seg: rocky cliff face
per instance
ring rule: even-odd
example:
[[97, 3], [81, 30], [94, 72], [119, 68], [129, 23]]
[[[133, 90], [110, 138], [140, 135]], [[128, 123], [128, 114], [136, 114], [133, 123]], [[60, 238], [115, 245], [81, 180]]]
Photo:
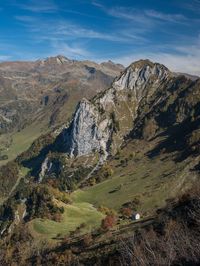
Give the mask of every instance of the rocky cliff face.
[[[161, 83], [167, 79], [170, 75], [170, 71], [164, 66], [160, 64], [156, 63], [155, 64], [148, 60], [141, 60], [139, 61], [134, 63], [129, 66], [124, 72], [121, 77], [120, 77], [113, 83], [113, 87], [117, 90], [133, 90], [135, 94], [135, 96], [138, 101], [147, 94], [148, 94], [155, 90], [159, 85]], [[146, 90], [146, 89], [148, 85], [152, 86], [150, 90]]]
[[72, 121], [70, 126], [62, 131], [58, 139], [62, 143], [63, 147], [63, 151], [65, 151], [71, 156], [77, 156], [86, 155], [92, 152], [97, 151], [101, 151], [106, 153], [108, 148], [107, 145], [111, 136], [110, 128], [111, 120], [102, 118], [96, 106], [89, 101], [84, 98], [78, 105]]
[[122, 73], [120, 77], [115, 80], [110, 88], [96, 96], [93, 100], [89, 101], [85, 99], [80, 102], [73, 117], [72, 121], [69, 127], [64, 129], [58, 137], [57, 142], [62, 146], [62, 150], [67, 153], [72, 157], [86, 155], [96, 151], [100, 152], [101, 151], [105, 154], [117, 149], [122, 142], [125, 135], [129, 133], [133, 126], [134, 120], [141, 101], [144, 97], [146, 99], [151, 95], [170, 77], [170, 71], [162, 65], [145, 60], [141, 60], [132, 64]]

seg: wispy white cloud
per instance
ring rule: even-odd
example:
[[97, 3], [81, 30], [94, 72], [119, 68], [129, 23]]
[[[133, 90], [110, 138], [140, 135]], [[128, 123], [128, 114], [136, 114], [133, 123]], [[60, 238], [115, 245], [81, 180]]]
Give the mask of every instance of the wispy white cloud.
[[141, 59], [149, 59], [155, 62], [158, 62], [165, 65], [172, 71], [177, 72], [181, 72], [200, 76], [200, 57], [189, 55], [181, 55], [169, 53], [165, 53], [160, 52], [156, 53], [145, 53], [134, 55], [125, 56], [120, 58], [113, 58], [113, 61], [123, 64], [126, 66], [135, 61]]
[[119, 57], [113, 58], [112, 60], [116, 62], [121, 63], [127, 66], [128, 65], [133, 62], [140, 59], [145, 59], [147, 58], [155, 62], [157, 62], [161, 63], [165, 65], [171, 70], [175, 72], [182, 72], [200, 76], [200, 39], [197, 39], [195, 43], [193, 45], [183, 46], [179, 46], [173, 47], [174, 52], [161, 52], [163, 51], [153, 52], [145, 51], [141, 53], [134, 53], [127, 55]]
[[66, 38], [71, 39], [75, 39], [79, 38], [86, 39], [98, 39], [106, 41], [119, 42], [129, 43], [134, 40], [145, 41], [143, 37], [138, 34], [135, 34], [128, 29], [126, 30], [120, 31], [120, 29], [114, 32], [100, 32], [89, 28], [85, 28], [79, 25], [71, 23], [71, 22], [63, 19], [61, 20], [57, 20], [51, 19], [47, 21], [42, 20], [31, 16], [17, 16], [14, 18], [20, 22], [27, 28], [28, 28], [31, 33], [35, 33], [40, 41], [45, 40], [66, 40]]
[[34, 0], [30, 0], [25, 3], [27, 4], [22, 3], [18, 3], [14, 4], [19, 8], [28, 11], [38, 13], [49, 13], [56, 12], [58, 10], [58, 6], [51, 0], [46, 0], [38, 1]]
[[160, 20], [168, 22], [177, 23], [186, 23], [187, 19], [184, 15], [180, 14], [169, 14], [161, 12], [159, 12], [155, 10], [146, 10], [144, 11], [147, 16], [151, 18]]
[[65, 42], [58, 42], [56, 41], [52, 43], [53, 56], [54, 55], [62, 54], [65, 55], [67, 57], [71, 58], [82, 59], [86, 59], [92, 56], [90, 52], [86, 49], [84, 49], [82, 45], [80, 46], [77, 44], [70, 45]]
[[171, 14], [158, 11], [157, 11], [153, 9], [148, 9], [144, 10], [133, 8], [129, 8], [121, 6], [117, 6], [110, 8], [107, 7], [99, 3], [94, 1], [92, 4], [97, 7], [101, 9], [106, 13], [111, 16], [121, 19], [123, 19], [140, 23], [140, 26], [144, 24], [150, 26], [155, 25], [156, 22], [161, 21], [177, 23], [181, 23], [186, 22], [187, 18], [182, 14], [171, 13]]
[[131, 8], [128, 9], [128, 8], [121, 7], [107, 8], [104, 7], [103, 10], [109, 15], [113, 17], [115, 17], [119, 19], [122, 19], [138, 23], [140, 24], [140, 28], [145, 25], [146, 26], [148, 26], [148, 28], [153, 25], [152, 20], [143, 12], [142, 12], [139, 10]]
[[22, 15], [24, 16], [15, 16], [15, 19], [21, 22], [26, 23], [34, 23], [36, 21], [35, 17], [26, 15]]
[[[173, 25], [185, 26], [184, 25], [190, 26], [193, 22], [197, 23], [197, 18], [189, 18], [181, 13], [167, 13], [151, 9], [140, 10], [135, 8], [131, 8], [116, 6], [111, 8], [98, 4], [98, 2], [93, 2], [93, 5], [100, 9], [110, 16], [118, 19], [121, 23], [126, 22], [129, 27], [136, 28], [139, 32], [140, 30], [145, 37], [149, 33], [153, 33], [161, 31], [169, 36], [173, 36], [173, 38], [169, 38], [169, 41], [161, 45], [158, 40], [158, 44], [154, 43], [153, 45], [145, 45], [141, 48], [138, 46], [137, 52], [135, 49], [131, 57], [130, 51], [126, 56], [122, 54], [119, 56], [112, 56], [111, 59], [121, 64], [127, 65], [134, 61], [142, 58], [146, 58], [166, 64], [172, 71], [187, 72], [193, 74], [200, 75], [200, 42], [192, 40], [191, 36], [187, 38], [187, 34], [182, 35], [182, 33], [178, 31], [173, 31]], [[177, 44], [181, 40], [186, 43], [184, 47]], [[198, 5], [200, 1], [196, 0]]]
[[189, 1], [184, 2], [182, 3], [181, 1], [181, 7], [182, 7], [197, 14], [197, 15], [200, 14], [200, 1], [198, 0], [191, 0]]
[[130, 27], [125, 29], [118, 27], [110, 32], [108, 28], [105, 32], [102, 32], [73, 23], [65, 19], [59, 19], [49, 18], [44, 20], [39, 16], [29, 16], [16, 16], [15, 18], [22, 26], [26, 28], [27, 33], [27, 38], [30, 38], [32, 43], [40, 44], [48, 41], [49, 53], [58, 54], [62, 54], [68, 57], [71, 57], [79, 59], [91, 59], [95, 58], [95, 53], [102, 53], [102, 51], [91, 51], [91, 47], [90, 43], [95, 40], [110, 42], [129, 45], [135, 42], [140, 43], [145, 43], [146, 39], [142, 36], [141, 36], [140, 32], [134, 31]]
[[100, 8], [104, 8], [104, 6], [100, 3], [96, 1], [92, 1], [92, 5], [97, 7]]

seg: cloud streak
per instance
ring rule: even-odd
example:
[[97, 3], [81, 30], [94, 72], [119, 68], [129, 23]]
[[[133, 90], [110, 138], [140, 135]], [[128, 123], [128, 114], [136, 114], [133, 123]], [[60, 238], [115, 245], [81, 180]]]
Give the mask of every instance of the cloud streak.
[[37, 0], [28, 0], [26, 4], [22, 4], [18, 3], [15, 4], [18, 8], [35, 13], [52, 13], [58, 11], [58, 7], [53, 1], [49, 0], [35, 1]]
[[185, 2], [187, 3], [183, 3], [183, 8], [186, 8], [184, 9], [189, 10], [193, 12], [193, 13], [198, 15], [199, 13], [200, 15], [200, 1], [198, 0], [192, 0], [190, 1]]
[[158, 11], [157, 11], [153, 9], [146, 9], [142, 10], [134, 8], [129, 8], [121, 6], [116, 6], [112, 8], [108, 8], [97, 2], [92, 2], [93, 5], [99, 8], [109, 15], [117, 18], [131, 21], [140, 23], [142, 25], [146, 25], [151, 26], [160, 21], [175, 23], [184, 23], [188, 20], [187, 19], [184, 15], [180, 14], [171, 14]]
[[158, 20], [156, 19], [163, 21], [175, 23], [186, 23], [187, 19], [184, 15], [180, 14], [168, 14], [161, 12], [159, 12], [155, 10], [145, 10], [145, 14], [149, 17]]
[[163, 51], [153, 52], [145, 51], [141, 53], [132, 53], [132, 55], [122, 56], [123, 57], [113, 58], [112, 60], [119, 63], [123, 64], [127, 66], [128, 65], [132, 62], [141, 59], [145, 59], [147, 58], [153, 61], [155, 61], [161, 63], [165, 65], [171, 70], [175, 72], [182, 72], [196, 75], [200, 76], [200, 43], [199, 38], [193, 45], [183, 46], [177, 46], [173, 48], [175, 52], [161, 52]]
[[144, 41], [145, 39], [142, 37], [129, 31], [130, 30], [122, 31], [118, 30], [117, 32], [112, 33], [95, 31], [95, 30], [89, 28], [85, 28], [79, 25], [75, 24], [63, 19], [58, 21], [59, 20], [53, 20], [43, 21], [40, 19], [30, 16], [16, 16], [15, 19], [22, 23], [23, 23], [24, 27], [28, 28], [31, 33], [35, 33], [37, 38], [38, 36], [40, 40], [63, 40], [67, 38], [74, 39], [80, 38], [85, 39], [97, 39], [106, 41], [117, 42], [121, 42], [128, 43], [134, 40]]
[[83, 47], [76, 44], [77, 45], [70, 45], [65, 42], [58, 42], [56, 41], [52, 43], [52, 46], [54, 51], [54, 55], [57, 54], [63, 54], [67, 57], [73, 57], [82, 59], [86, 59], [92, 56], [90, 52], [86, 49], [83, 48]]

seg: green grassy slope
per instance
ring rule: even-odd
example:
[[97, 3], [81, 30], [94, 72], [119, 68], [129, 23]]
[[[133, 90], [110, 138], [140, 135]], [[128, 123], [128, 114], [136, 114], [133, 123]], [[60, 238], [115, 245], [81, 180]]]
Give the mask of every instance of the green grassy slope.
[[101, 221], [104, 216], [102, 213], [97, 211], [91, 204], [83, 202], [81, 203], [76, 203], [67, 205], [59, 202], [59, 205], [64, 207], [64, 211], [61, 222], [56, 222], [51, 220], [45, 219], [34, 219], [30, 224], [34, 236], [35, 232], [40, 238], [44, 237], [50, 239], [55, 237], [59, 234], [63, 236], [68, 235], [71, 231], [75, 231], [79, 226], [84, 225], [81, 229], [80, 233], [84, 233], [89, 232], [94, 229], [100, 227]]
[[151, 161], [146, 158], [136, 163], [129, 161], [127, 167], [115, 166], [113, 176], [109, 179], [105, 181], [88, 188], [78, 190], [73, 193], [72, 197], [75, 202], [88, 202], [98, 207], [101, 205], [118, 210], [121, 208], [124, 203], [131, 201], [135, 198], [139, 199], [140, 203], [138, 207], [138, 211], [144, 214], [144, 213], [152, 211], [152, 209], [163, 206], [165, 204], [165, 200], [175, 195], [179, 189], [179, 185], [183, 180], [184, 176], [181, 178], [181, 169], [184, 165], [177, 165], [171, 160], [163, 162], [159, 159], [151, 160]]
[[[7, 162], [12, 160], [16, 158], [17, 156], [18, 155], [29, 148], [33, 141], [39, 137], [43, 132], [43, 128], [42, 127], [43, 125], [36, 123], [34, 123], [20, 131], [15, 133], [11, 135], [11, 140], [12, 138], [11, 144], [8, 149], [5, 150], [1, 153], [8, 156], [8, 160], [4, 160], [0, 161], [0, 166], [6, 164]], [[6, 137], [5, 135], [4, 138]]]

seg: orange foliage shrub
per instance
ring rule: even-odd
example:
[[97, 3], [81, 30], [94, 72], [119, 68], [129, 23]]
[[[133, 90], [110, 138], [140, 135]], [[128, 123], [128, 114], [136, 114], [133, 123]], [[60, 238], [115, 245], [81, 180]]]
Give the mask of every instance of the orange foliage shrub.
[[123, 216], [127, 218], [131, 217], [133, 212], [131, 208], [122, 208], [121, 212]]
[[105, 230], [109, 230], [111, 228], [117, 223], [117, 219], [116, 216], [112, 215], [107, 215], [102, 221], [101, 227]]

